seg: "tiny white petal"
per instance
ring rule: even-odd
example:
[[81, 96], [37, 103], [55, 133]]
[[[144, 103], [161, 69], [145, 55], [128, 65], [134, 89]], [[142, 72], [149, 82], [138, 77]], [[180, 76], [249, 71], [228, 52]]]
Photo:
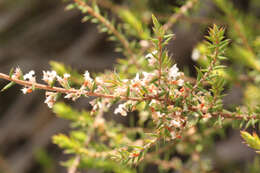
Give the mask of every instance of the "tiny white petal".
[[169, 77], [173, 80], [177, 80], [175, 79], [181, 75], [181, 73], [179, 71], [179, 70], [176, 64], [172, 66], [169, 70]]
[[197, 61], [200, 57], [200, 53], [198, 49], [194, 49], [192, 52], [192, 56], [191, 54], [192, 60]]
[[68, 78], [72, 75], [66, 73], [64, 74], [64, 78]]
[[90, 82], [94, 81], [93, 80], [90, 76], [89, 72], [87, 71], [85, 71], [84, 77], [86, 81]]
[[177, 81], [178, 86], [183, 86], [184, 84], [184, 80], [180, 79]]
[[20, 90], [24, 93], [22, 94], [27, 94], [27, 92], [28, 88], [23, 88]]

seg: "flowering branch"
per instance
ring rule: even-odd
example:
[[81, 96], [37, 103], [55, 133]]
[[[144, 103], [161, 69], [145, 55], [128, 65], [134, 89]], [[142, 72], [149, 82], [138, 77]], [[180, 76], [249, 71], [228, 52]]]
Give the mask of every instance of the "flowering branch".
[[[69, 93], [73, 94], [78, 93], [79, 93], [79, 90], [75, 89], [67, 89], [59, 87], [51, 87], [47, 85], [41, 84], [34, 82], [26, 81], [18, 79], [11, 78], [11, 77], [5, 74], [1, 73], [0, 74], [0, 78], [3, 79], [10, 81], [12, 81], [20, 85], [28, 87], [33, 87], [47, 91], [51, 91], [55, 92], [68, 94]], [[135, 97], [117, 96], [105, 94], [96, 93], [87, 91], [83, 91], [85, 92], [81, 93], [87, 96], [90, 96], [106, 98], [113, 99], [119, 98], [121, 100], [128, 100], [139, 101], [156, 99], [158, 98], [156, 97], [151, 96], [147, 97], [139, 98]]]

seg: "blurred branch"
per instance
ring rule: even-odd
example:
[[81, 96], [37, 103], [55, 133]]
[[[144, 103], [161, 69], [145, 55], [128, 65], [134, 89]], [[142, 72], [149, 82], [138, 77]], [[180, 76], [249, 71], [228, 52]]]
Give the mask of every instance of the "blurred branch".
[[193, 8], [193, 7], [197, 2], [199, 0], [189, 0], [186, 4], [181, 7], [178, 12], [173, 14], [169, 19], [167, 23], [163, 25], [164, 30], [168, 30], [169, 29], [175, 24], [178, 19], [184, 15], [185, 15], [185, 14], [189, 9]]
[[109, 21], [98, 13], [93, 10], [90, 6], [83, 1], [81, 0], [74, 0], [75, 3], [82, 7], [86, 8], [87, 12], [88, 13], [99, 20], [102, 23], [117, 37], [122, 44], [123, 46], [127, 51], [130, 56], [134, 56], [134, 54], [131, 49], [128, 40], [119, 32], [117, 30]]

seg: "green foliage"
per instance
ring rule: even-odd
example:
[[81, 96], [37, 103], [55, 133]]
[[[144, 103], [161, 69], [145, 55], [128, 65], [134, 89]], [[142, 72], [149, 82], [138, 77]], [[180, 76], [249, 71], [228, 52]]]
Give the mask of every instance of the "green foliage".
[[[245, 131], [241, 131], [241, 135], [242, 137], [245, 141], [248, 146], [256, 150], [260, 150], [260, 140], [257, 134], [256, 133], [252, 133], [254, 134], [252, 135]], [[255, 151], [259, 154], [260, 154], [260, 151]]]
[[48, 152], [42, 149], [38, 150], [35, 154], [35, 156], [37, 163], [39, 163], [43, 170], [43, 172], [54, 173], [55, 169], [54, 161], [52, 157], [47, 153]]

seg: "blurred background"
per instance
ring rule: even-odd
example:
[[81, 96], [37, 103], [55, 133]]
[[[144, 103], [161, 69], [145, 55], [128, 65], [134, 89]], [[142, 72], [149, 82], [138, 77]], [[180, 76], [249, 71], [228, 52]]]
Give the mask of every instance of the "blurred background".
[[[107, 40], [107, 35], [102, 33], [98, 33], [95, 24], [88, 23], [81, 23], [82, 15], [78, 10], [68, 11], [64, 10], [66, 4], [59, 0], [0, 0], [0, 72], [9, 73], [10, 68], [19, 66], [25, 73], [32, 69], [36, 71], [37, 76], [41, 76], [43, 70], [50, 70], [49, 61], [54, 60], [63, 63], [82, 72], [87, 69], [92, 72], [101, 72], [105, 69], [113, 69], [113, 65], [118, 57], [122, 58], [124, 56], [114, 52], [114, 43]], [[70, 127], [68, 122], [62, 119], [57, 118], [47, 106], [43, 103], [44, 97], [44, 92], [40, 91], [35, 92], [26, 96], [22, 94], [20, 86], [14, 86], [7, 92], [0, 93], [0, 172], [7, 173], [15, 173], [66, 172], [66, 170], [60, 166], [60, 162], [66, 159], [67, 156], [63, 155], [61, 150], [55, 145], [51, 143], [51, 135], [68, 131]], [[175, 40], [169, 45], [169, 49], [174, 61], [183, 69], [189, 69], [192, 76], [194, 71], [193, 65], [195, 64], [191, 59], [192, 50], [203, 37], [207, 30], [207, 27], [213, 23], [225, 24], [214, 15], [220, 10], [209, 0], [205, 0], [203, 5], [205, 7], [195, 11], [192, 15], [198, 17], [195, 19], [183, 17], [172, 29], [176, 36]], [[256, 154], [245, 146], [240, 138], [238, 131], [228, 130], [227, 136], [226, 140], [217, 142], [216, 150], [211, 153], [219, 167], [225, 167], [226, 163], [237, 166], [252, 160]], [[246, 12], [251, 9], [259, 20], [260, 9], [253, 6], [258, 1], [248, 0], [233, 0], [232, 2], [237, 9]], [[159, 12], [165, 10], [165, 7], [170, 7], [179, 6], [184, 3], [179, 0], [151, 0], [151, 7]], [[230, 95], [225, 101], [232, 104], [240, 104], [243, 93], [242, 93], [239, 85], [235, 85], [230, 90]], [[86, 100], [79, 99], [74, 105], [79, 108], [86, 108]], [[128, 1], [119, 0], [113, 2], [118, 4], [129, 5]], [[1, 88], [9, 82], [1, 80], [0, 83]], [[152, 171], [156, 172], [156, 168]]]

